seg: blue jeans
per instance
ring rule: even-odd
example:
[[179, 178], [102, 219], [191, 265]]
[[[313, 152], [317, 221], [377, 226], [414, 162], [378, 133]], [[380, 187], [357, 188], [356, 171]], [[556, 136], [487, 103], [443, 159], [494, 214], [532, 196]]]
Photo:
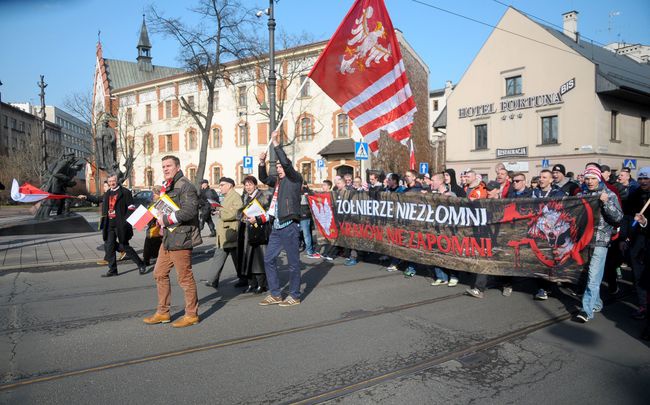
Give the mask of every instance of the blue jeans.
[[588, 319], [592, 319], [594, 315], [594, 308], [602, 308], [603, 303], [600, 297], [600, 286], [603, 278], [607, 249], [606, 247], [595, 247], [590, 260], [588, 272], [588, 280], [582, 301], [583, 311], [587, 314]]
[[310, 255], [314, 253], [314, 249], [312, 241], [311, 224], [311, 219], [307, 218], [308, 219], [301, 219], [300, 226], [304, 240], [305, 244], [305, 252]]
[[296, 299], [300, 299], [301, 274], [299, 256], [299, 225], [293, 223], [281, 229], [272, 229], [264, 258], [265, 269], [269, 290], [274, 297], [280, 297], [281, 293], [280, 282], [277, 267], [277, 258], [281, 251], [285, 250], [288, 261], [290, 275], [289, 284], [290, 288], [289, 295]]
[[[434, 267], [435, 274], [437, 279], [442, 280], [440, 281], [448, 282], [450, 277], [456, 279], [458, 279], [457, 272], [453, 270], [448, 270], [446, 271], [438, 267]], [[446, 273], [449, 272], [449, 274]]]

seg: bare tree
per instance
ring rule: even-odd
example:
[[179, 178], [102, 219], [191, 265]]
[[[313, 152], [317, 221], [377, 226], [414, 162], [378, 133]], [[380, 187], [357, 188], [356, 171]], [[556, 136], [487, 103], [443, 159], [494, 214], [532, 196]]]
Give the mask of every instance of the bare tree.
[[88, 125], [90, 129], [92, 138], [92, 143], [90, 148], [83, 151], [86, 156], [85, 160], [90, 164], [95, 174], [95, 187], [96, 193], [101, 193], [99, 170], [97, 166], [97, 160], [95, 154], [98, 146], [96, 136], [98, 127], [105, 117], [105, 114], [93, 114], [93, 111], [101, 111], [101, 109], [93, 105], [92, 89], [87, 91], [72, 93], [65, 98], [64, 105], [65, 109]]
[[175, 39], [180, 48], [179, 57], [184, 66], [200, 80], [206, 96], [205, 108], [201, 108], [202, 102], [192, 103], [183, 95], [179, 100], [180, 106], [194, 121], [201, 131], [199, 159], [196, 175], [197, 184], [204, 176], [210, 132], [214, 113], [215, 89], [224, 84], [234, 84], [234, 80], [227, 72], [225, 63], [236, 60], [242, 61], [253, 55], [253, 46], [254, 42], [249, 34], [258, 23], [252, 11], [246, 8], [237, 0], [199, 0], [198, 5], [190, 10], [198, 17], [199, 22], [190, 24], [180, 19], [166, 16], [155, 6], [149, 6], [148, 19], [153, 31]]
[[[307, 97], [299, 97], [296, 106], [287, 106], [289, 99], [288, 94], [289, 88], [295, 84], [302, 85], [303, 80], [308, 80], [307, 75], [315, 62], [320, 51], [310, 50], [306, 48], [315, 42], [312, 35], [307, 33], [296, 35], [287, 34], [284, 30], [280, 30], [277, 36], [278, 48], [280, 49], [276, 54], [277, 77], [276, 98], [276, 113], [275, 122], [279, 123], [285, 113], [286, 109], [291, 108], [291, 114], [286, 117], [284, 121], [296, 122], [299, 117], [308, 109], [314, 99], [310, 96], [315, 93], [309, 89], [310, 83], [306, 84], [304, 91]], [[256, 49], [256, 71], [258, 76], [255, 80], [262, 83], [268, 83], [268, 42], [260, 40]], [[299, 129], [297, 125], [293, 135], [285, 132], [284, 124], [280, 126], [281, 137], [284, 146], [295, 145]], [[320, 132], [325, 126], [320, 122], [315, 122], [314, 127], [314, 134]], [[268, 102], [268, 100], [261, 100], [256, 97], [258, 105]], [[260, 110], [264, 116], [269, 117], [269, 110]]]

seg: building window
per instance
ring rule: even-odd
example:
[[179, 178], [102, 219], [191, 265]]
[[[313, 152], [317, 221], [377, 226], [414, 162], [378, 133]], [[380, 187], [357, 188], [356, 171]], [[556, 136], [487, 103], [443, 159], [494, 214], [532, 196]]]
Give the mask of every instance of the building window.
[[214, 166], [212, 169], [212, 184], [217, 184], [221, 178], [221, 167], [217, 166]]
[[133, 137], [131, 136], [130, 135], [127, 139], [127, 154], [132, 156], [132, 155], [136, 154], [134, 153], [135, 147], [135, 141]]
[[[217, 127], [213, 128], [212, 129], [210, 140], [210, 147], [213, 148], [220, 148], [222, 145], [222, 140], [221, 129]], [[212, 184], [217, 183], [216, 181]]]
[[308, 184], [312, 184], [313, 183], [312, 178], [312, 164], [311, 162], [301, 163], [301, 174], [303, 178], [303, 180], [307, 182]]
[[145, 170], [145, 186], [150, 187], [154, 186], [153, 185], [153, 170], [150, 168], [149, 168]]
[[145, 107], [145, 121], [148, 123], [150, 123], [152, 119], [151, 116], [151, 104], [147, 104]]
[[648, 138], [647, 131], [648, 133], [647, 122], [647, 118], [645, 117], [641, 117], [640, 124], [640, 137], [641, 145], [648, 145]]
[[247, 106], [247, 97], [246, 86], [242, 86], [238, 87], [238, 107], [241, 108], [246, 108]]
[[133, 113], [132, 108], [128, 107], [126, 111], [126, 125], [128, 126], [132, 126], [133, 124]]
[[170, 152], [173, 151], [173, 137], [170, 133], [170, 135], [164, 135], [165, 141], [165, 150], [166, 152]]
[[558, 142], [558, 116], [556, 115], [554, 116], [542, 117], [542, 145], [557, 144]]
[[434, 100], [433, 103], [433, 111], [438, 111], [439, 109], [439, 102], [438, 100]]
[[618, 140], [617, 127], [617, 123], [618, 111], [611, 111], [611, 119], [610, 140], [612, 141], [616, 141]]
[[171, 118], [172, 116], [172, 104], [171, 100], [166, 100], [165, 103], [165, 118]]
[[521, 75], [517, 76], [511, 77], [505, 79], [506, 81], [506, 96], [513, 96], [522, 94], [522, 79]]
[[196, 167], [188, 167], [187, 172], [187, 176], [189, 180], [193, 183], [195, 183], [196, 177]]
[[214, 91], [213, 100], [213, 107], [214, 111], [219, 111], [219, 91]]
[[348, 118], [347, 114], [340, 114], [338, 115], [337, 116], [337, 137], [340, 138], [348, 138], [349, 136], [349, 131]]
[[194, 110], [194, 96], [188, 96], [187, 99], [187, 103], [190, 109]]
[[309, 80], [307, 75], [301, 75], [300, 78], [300, 85], [302, 86], [301, 90], [300, 97], [305, 98], [310, 97], [310, 85]]
[[312, 119], [308, 117], [303, 117], [300, 121], [300, 139], [304, 141], [313, 139], [313, 128]]
[[481, 124], [479, 125], [475, 125], [475, 150], [487, 149], [488, 145], [487, 140], [487, 124]]
[[192, 129], [193, 130], [189, 130], [187, 135], [188, 137], [187, 142], [188, 150], [196, 150], [197, 148], [198, 141], [196, 131]]
[[146, 134], [144, 137], [144, 146], [143, 144], [144, 149], [143, 151], [145, 155], [151, 155], [153, 152], [153, 136], [150, 134]]
[[248, 143], [248, 124], [243, 122], [240, 122], [238, 126], [238, 143], [240, 146], [247, 145]]

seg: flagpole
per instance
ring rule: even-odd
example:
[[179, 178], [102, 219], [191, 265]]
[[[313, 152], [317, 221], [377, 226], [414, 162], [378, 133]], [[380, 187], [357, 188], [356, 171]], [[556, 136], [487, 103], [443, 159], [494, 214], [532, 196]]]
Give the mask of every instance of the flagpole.
[[[283, 122], [286, 118], [298, 97], [301, 94], [302, 90], [309, 79], [309, 77], [307, 77], [302, 83], [298, 90], [295, 94], [290, 102], [288, 107], [286, 108], [285, 109], [283, 115], [278, 123], [277, 123], [276, 127], [273, 132], [277, 131], [279, 129]], [[272, 142], [272, 137], [269, 141], [267, 145], [267, 149], [269, 149]]]

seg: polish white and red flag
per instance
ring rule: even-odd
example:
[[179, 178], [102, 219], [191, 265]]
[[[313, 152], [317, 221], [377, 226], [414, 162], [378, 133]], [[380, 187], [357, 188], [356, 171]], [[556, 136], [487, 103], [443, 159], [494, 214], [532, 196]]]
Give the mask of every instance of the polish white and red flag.
[[42, 190], [28, 183], [24, 183], [20, 187], [17, 180], [13, 178], [11, 192], [11, 198], [17, 202], [28, 203], [40, 201], [46, 199], [55, 199], [74, 198], [73, 196], [58, 194], [52, 194]]
[[383, 0], [357, 0], [351, 8], [311, 70], [309, 76], [325, 93], [332, 98], [353, 121], [373, 152], [377, 154], [380, 131], [385, 130], [394, 139], [404, 144], [408, 141], [416, 107], [408, 81], [400, 49], [391, 20], [385, 7]]
[[130, 215], [127, 219], [127, 222], [131, 224], [135, 228], [140, 231], [142, 231], [147, 227], [148, 223], [155, 218], [152, 212], [142, 205], [139, 205]]

